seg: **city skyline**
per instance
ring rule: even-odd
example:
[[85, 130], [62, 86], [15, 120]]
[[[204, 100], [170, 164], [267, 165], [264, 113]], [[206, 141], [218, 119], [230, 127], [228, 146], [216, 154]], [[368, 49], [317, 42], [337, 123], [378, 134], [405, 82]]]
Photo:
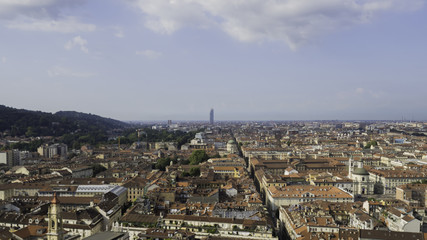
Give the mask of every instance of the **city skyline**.
[[427, 100], [423, 90], [427, 87], [427, 28], [427, 11], [424, 0], [407, 0], [337, 1], [333, 0], [309, 1], [207, 1], [193, 0], [187, 1], [145, 0], [123, 1], [101, 0], [60, 1], [48, 0], [30, 3], [0, 2], [0, 83], [4, 90], [0, 96], [0, 104], [16, 108], [52, 112], [69, 110], [94, 114], [125, 121], [184, 120], [206, 120], [206, 111], [212, 108], [216, 110], [215, 121], [238, 120], [371, 120], [427, 120]]

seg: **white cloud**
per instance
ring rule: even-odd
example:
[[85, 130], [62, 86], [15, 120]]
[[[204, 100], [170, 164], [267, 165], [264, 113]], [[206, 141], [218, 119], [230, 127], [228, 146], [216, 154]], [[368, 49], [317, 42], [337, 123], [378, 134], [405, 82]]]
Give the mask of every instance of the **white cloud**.
[[139, 0], [133, 1], [147, 16], [145, 24], [146, 27], [156, 32], [164, 34], [171, 34], [186, 25], [205, 26], [209, 25], [211, 21], [206, 15], [203, 7], [198, 1], [192, 0]]
[[286, 42], [292, 50], [315, 37], [337, 29], [356, 24], [369, 22], [378, 13], [386, 11], [399, 11], [416, 10], [422, 7], [426, 0], [302, 0], [174, 0], [131, 0], [145, 15], [145, 26], [154, 31], [165, 34], [171, 34], [185, 26], [200, 27], [218, 27], [237, 40], [247, 42], [280, 41]]
[[145, 50], [143, 51], [138, 51], [137, 50], [136, 55], [141, 55], [151, 59], [156, 59], [162, 56], [162, 53], [157, 51], [151, 50]]
[[384, 91], [382, 90], [367, 89], [361, 88], [356, 88], [355, 91], [355, 95], [358, 96], [377, 99], [384, 97], [386, 95]]
[[47, 71], [47, 73], [49, 77], [66, 77], [85, 78], [92, 77], [98, 75], [94, 73], [82, 72], [78, 72], [59, 66], [55, 66], [53, 67]]
[[118, 26], [114, 27], [113, 26], [114, 32], [115, 30], [114, 36], [118, 38], [124, 38], [125, 36], [121, 27], [116, 27]]
[[60, 15], [61, 9], [75, 6], [83, 4], [86, 0], [29, 0], [0, 0], [0, 18], [7, 19], [13, 19], [17, 17], [26, 16], [32, 18], [56, 18]]
[[75, 46], [80, 47], [80, 48], [83, 52], [88, 53], [87, 43], [88, 43], [86, 39], [84, 39], [80, 36], [76, 36], [65, 44], [65, 49], [70, 50]]
[[115, 33], [115, 36], [118, 38], [124, 38], [124, 33], [121, 31], [119, 31]]
[[79, 22], [76, 18], [72, 17], [68, 17], [66, 18], [57, 20], [45, 19], [24, 18], [14, 21], [10, 22], [7, 26], [9, 28], [30, 31], [58, 32], [62, 33], [85, 32], [91, 32], [95, 30], [96, 26], [92, 24], [88, 24]]
[[31, 31], [58, 32], [64, 33], [81, 32], [90, 32], [95, 30], [96, 26], [93, 24], [82, 23], [76, 17], [68, 17], [63, 14], [63, 10], [69, 8], [81, 5], [88, 0], [6, 0], [0, 0], [0, 19], [5, 26], [12, 29]]
[[360, 95], [364, 93], [365, 91], [365, 89], [363, 88], [356, 88], [355, 93], [358, 95]]
[[359, 87], [351, 91], [344, 91], [338, 92], [336, 96], [341, 100], [348, 100], [350, 99], [360, 101], [358, 100], [365, 99], [382, 99], [386, 98], [388, 94], [382, 90], [380, 89], [367, 89]]

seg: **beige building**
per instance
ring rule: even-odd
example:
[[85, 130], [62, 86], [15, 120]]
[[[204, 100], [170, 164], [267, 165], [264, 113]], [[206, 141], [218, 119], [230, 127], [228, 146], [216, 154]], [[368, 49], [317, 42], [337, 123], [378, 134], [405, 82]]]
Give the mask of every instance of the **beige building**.
[[133, 178], [123, 185], [127, 188], [127, 201], [135, 201], [137, 198], [142, 197], [143, 197], [146, 191], [145, 187], [147, 186], [148, 182], [146, 179], [140, 178]]
[[353, 195], [340, 189], [336, 187], [330, 186], [323, 186], [301, 185], [293, 185], [291, 186], [282, 187], [282, 188], [273, 186], [269, 187], [266, 193], [267, 205], [273, 212], [277, 210], [282, 205], [288, 206], [306, 202], [310, 202], [320, 200], [331, 202], [353, 202], [354, 200]]
[[23, 184], [19, 183], [15, 183], [13, 184], [4, 184], [0, 185], [0, 200], [7, 200], [12, 197], [15, 196], [36, 196], [41, 189], [45, 187], [45, 185], [32, 183], [27, 183]]
[[423, 172], [419, 172], [408, 170], [384, 170], [373, 169], [369, 170], [371, 182], [375, 182], [375, 193], [380, 194], [387, 194], [392, 195], [396, 194], [396, 187], [405, 184], [422, 181], [422, 180], [427, 179], [427, 175]]
[[197, 234], [207, 236], [207, 233], [215, 231], [214, 235], [218, 237], [248, 238], [253, 239], [265, 239], [270, 240], [277, 239], [277, 237], [273, 237], [272, 233], [272, 229], [265, 220], [258, 221], [246, 219], [224, 218], [200, 216], [178, 215], [169, 215], [164, 217], [162, 223], [165, 229], [175, 229], [188, 230]]
[[427, 206], [426, 197], [425, 199], [427, 188], [427, 184], [412, 183], [410, 184], [406, 184], [396, 187], [396, 199], [404, 201], [406, 203], [411, 206], [418, 206], [423, 207]]
[[219, 166], [214, 166], [213, 169], [214, 174], [220, 178], [240, 178], [243, 172], [243, 167], [237, 167]]

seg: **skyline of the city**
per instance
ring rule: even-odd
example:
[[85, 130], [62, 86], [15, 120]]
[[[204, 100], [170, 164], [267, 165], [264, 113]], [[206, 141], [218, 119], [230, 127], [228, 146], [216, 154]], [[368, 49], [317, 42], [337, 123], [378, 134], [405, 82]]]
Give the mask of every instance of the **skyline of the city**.
[[47, 240], [299, 240], [313, 239], [343, 240], [427, 240], [427, 43], [427, 0], [0, 0], [0, 240]]
[[427, 158], [427, 123], [391, 122], [296, 122], [292, 123], [246, 122], [213, 125], [209, 122], [176, 124], [170, 119], [166, 125], [136, 126], [85, 114], [61, 113], [54, 118], [48, 114], [20, 111], [0, 106], [0, 163], [2, 167], [0, 197], [4, 206], [0, 211], [1, 239], [80, 240], [104, 239], [109, 240], [153, 239], [212, 240], [238, 239], [269, 240], [330, 239], [363, 240], [367, 239], [386, 240], [394, 239], [421, 240], [426, 239], [426, 224]]
[[425, 0], [317, 1], [286, 0], [282, 1], [209, 1], [193, 0], [187, 1], [145, 0], [123, 1], [101, 0], [61, 1], [43, 1], [18, 3], [13, 1], [0, 2], [0, 83], [6, 90], [0, 96], [0, 103], [11, 107], [52, 112], [69, 110], [94, 114], [125, 121], [178, 119], [183, 120], [206, 120], [209, 109], [214, 107], [217, 120], [285, 120], [348, 119], [427, 120], [427, 100], [425, 94], [427, 71], [427, 10]]
[[[379, 122], [383, 121], [392, 122], [422, 122], [427, 121], [426, 119], [416, 119], [413, 113], [410, 117], [402, 115], [400, 119], [343, 119], [334, 119], [330, 118], [320, 119], [300, 119], [296, 118], [292, 119], [221, 119], [223, 118], [217, 119], [214, 115], [214, 108], [211, 108], [209, 114], [206, 118], [198, 119], [153, 119], [149, 120], [145, 119], [131, 119], [133, 120], [114, 119], [120, 121], [132, 123], [166, 123], [170, 124], [172, 123], [207, 122], [211, 124], [219, 123], [234, 122], [301, 122], [314, 122], [318, 121], [327, 122], [343, 122], [347, 121], [366, 122]], [[24, 110], [40, 112], [45, 112], [37, 109], [21, 109], [19, 110]], [[101, 117], [115, 119], [109, 116], [97, 115]], [[14, 109], [19, 109], [11, 106], [5, 106]], [[96, 114], [88, 112], [81, 112], [87, 114]], [[69, 110], [73, 112], [79, 112], [74, 110]], [[57, 112], [48, 112], [46, 112], [53, 114]], [[59, 110], [58, 112], [63, 110]]]

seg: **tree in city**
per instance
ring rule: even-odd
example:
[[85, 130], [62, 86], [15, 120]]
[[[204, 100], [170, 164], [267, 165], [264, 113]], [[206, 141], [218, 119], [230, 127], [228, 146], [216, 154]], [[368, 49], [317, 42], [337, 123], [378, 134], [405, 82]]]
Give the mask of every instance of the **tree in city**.
[[190, 164], [191, 165], [197, 165], [209, 159], [209, 157], [206, 152], [207, 151], [201, 150], [194, 150], [189, 158]]

